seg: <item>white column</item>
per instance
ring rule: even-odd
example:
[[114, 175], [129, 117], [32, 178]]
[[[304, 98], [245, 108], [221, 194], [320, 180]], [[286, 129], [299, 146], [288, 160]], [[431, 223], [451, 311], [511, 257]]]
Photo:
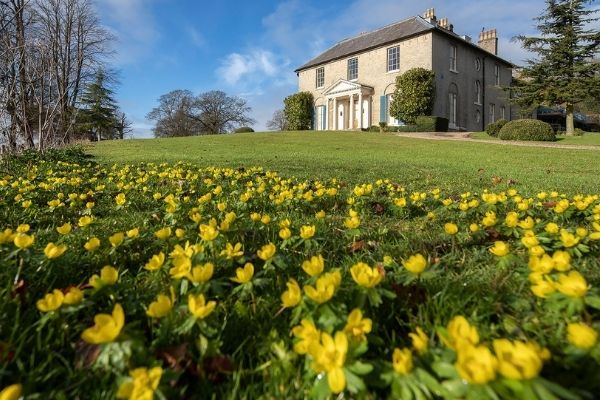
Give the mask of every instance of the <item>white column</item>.
[[355, 128], [354, 127], [353, 123], [354, 121], [354, 94], [353, 94], [351, 95], [350, 96], [350, 100], [349, 121], [348, 128], [351, 129]]
[[338, 117], [337, 112], [338, 114], [337, 105], [337, 98], [334, 98], [333, 101], [333, 114], [332, 112], [333, 118], [333, 129], [336, 130], [338, 129]]
[[363, 127], [363, 103], [362, 92], [360, 92], [358, 97], [359, 107], [359, 127], [362, 131]]

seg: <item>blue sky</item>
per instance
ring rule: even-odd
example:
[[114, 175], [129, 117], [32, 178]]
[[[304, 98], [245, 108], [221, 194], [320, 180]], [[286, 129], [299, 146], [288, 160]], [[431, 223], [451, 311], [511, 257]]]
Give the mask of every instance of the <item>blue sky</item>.
[[217, 89], [246, 99], [251, 107], [256, 130], [263, 130], [275, 109], [282, 108], [283, 98], [297, 90], [297, 79], [294, 69], [342, 39], [415, 15], [421, 15], [428, 7], [435, 7], [438, 18], [448, 17], [456, 32], [476, 38], [481, 29], [498, 28], [500, 55], [519, 64], [527, 55], [510, 38], [517, 34], [534, 32], [532, 19], [544, 8], [544, 0], [473, 0], [416, 2], [407, 0], [295, 0], [273, 1], [262, 0], [246, 1], [218, 0], [96, 0], [101, 21], [116, 35], [114, 65], [120, 72], [120, 85], [117, 89], [117, 99], [133, 124], [135, 137], [151, 137], [152, 123], [144, 117], [157, 103], [159, 96], [175, 89], [188, 89], [196, 93]]

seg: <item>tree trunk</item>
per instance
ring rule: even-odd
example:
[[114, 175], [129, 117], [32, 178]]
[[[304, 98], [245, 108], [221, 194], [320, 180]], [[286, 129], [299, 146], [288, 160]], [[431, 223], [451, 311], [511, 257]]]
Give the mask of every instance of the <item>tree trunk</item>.
[[567, 103], [566, 110], [566, 135], [569, 136], [573, 136], [574, 134], [574, 108], [573, 104]]

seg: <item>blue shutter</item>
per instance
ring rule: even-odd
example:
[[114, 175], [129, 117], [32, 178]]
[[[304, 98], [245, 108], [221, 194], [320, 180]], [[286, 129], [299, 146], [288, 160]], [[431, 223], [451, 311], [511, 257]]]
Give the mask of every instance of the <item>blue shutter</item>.
[[321, 109], [321, 128], [322, 130], [326, 130], [326, 106], [322, 106]]
[[380, 97], [380, 122], [386, 122], [386, 124], [388, 119], [387, 117], [388, 113], [387, 110], [388, 106], [387, 101], [387, 95], [386, 97], [385, 95]]
[[311, 128], [312, 130], [316, 130], [316, 107], [313, 107], [312, 111], [311, 122]]

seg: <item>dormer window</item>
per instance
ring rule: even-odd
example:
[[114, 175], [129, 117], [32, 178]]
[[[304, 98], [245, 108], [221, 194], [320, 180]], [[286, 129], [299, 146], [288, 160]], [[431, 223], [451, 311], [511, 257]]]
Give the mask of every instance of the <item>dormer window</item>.
[[347, 79], [350, 81], [358, 79], [358, 58], [355, 57], [348, 60], [347, 75]]

